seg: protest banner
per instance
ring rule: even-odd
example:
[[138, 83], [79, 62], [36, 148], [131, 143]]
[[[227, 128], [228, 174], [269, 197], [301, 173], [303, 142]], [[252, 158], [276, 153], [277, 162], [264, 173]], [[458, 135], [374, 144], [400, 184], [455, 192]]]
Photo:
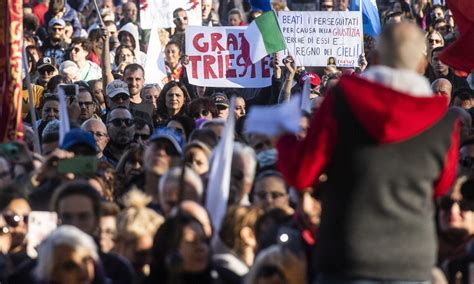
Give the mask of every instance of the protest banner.
[[212, 87], [255, 88], [265, 87], [271, 85], [271, 80], [273, 71], [270, 65], [271, 60], [269, 56], [265, 57], [260, 61], [254, 64], [249, 61], [248, 56], [249, 47], [247, 42], [244, 38], [244, 34], [246, 27], [205, 27], [189, 26], [186, 30], [186, 53], [189, 58], [189, 63], [186, 68], [189, 82], [194, 85]]
[[152, 28], [151, 32], [148, 47], [147, 56], [147, 60], [144, 67], [145, 71], [145, 83], [148, 84], [156, 83], [162, 88], [168, 81], [165, 64], [164, 53], [161, 44], [159, 36], [159, 30], [156, 25]]
[[284, 37], [287, 48], [287, 50], [283, 52], [283, 56], [290, 54], [298, 65], [309, 66], [319, 66], [336, 65], [340, 67], [352, 67], [358, 65], [358, 59], [363, 50], [363, 40], [362, 17], [360, 12], [345, 11], [343, 12], [326, 12], [318, 11], [312, 12], [290, 11], [281, 11], [278, 15], [280, 28]]
[[140, 3], [140, 27], [143, 29], [152, 29], [154, 24], [161, 28], [174, 28], [175, 26], [173, 22], [173, 11], [178, 8], [182, 8], [186, 11], [189, 25], [193, 25], [200, 26], [202, 23], [202, 17], [201, 0], [146, 0]]

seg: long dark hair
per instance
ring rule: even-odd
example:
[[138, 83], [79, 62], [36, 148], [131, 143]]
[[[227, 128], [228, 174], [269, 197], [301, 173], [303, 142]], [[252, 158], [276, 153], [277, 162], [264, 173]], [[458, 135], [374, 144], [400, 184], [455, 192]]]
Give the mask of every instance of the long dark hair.
[[171, 88], [176, 87], [180, 88], [184, 95], [184, 103], [177, 115], [184, 115], [186, 114], [187, 106], [190, 102], [191, 98], [188, 91], [186, 87], [183, 83], [176, 81], [171, 81], [164, 85], [164, 86], [160, 93], [160, 94], [157, 100], [157, 112], [158, 116], [163, 120], [166, 120], [170, 118], [168, 114], [168, 111], [166, 105], [166, 95], [169, 91]]

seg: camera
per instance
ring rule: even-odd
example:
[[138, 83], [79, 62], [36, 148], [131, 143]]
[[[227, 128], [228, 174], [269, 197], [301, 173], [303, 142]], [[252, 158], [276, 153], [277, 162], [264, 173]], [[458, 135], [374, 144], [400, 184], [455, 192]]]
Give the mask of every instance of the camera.
[[77, 84], [61, 84], [57, 86], [57, 91], [59, 91], [59, 89], [62, 89], [66, 97], [72, 96], [76, 96], [79, 92], [79, 88]]

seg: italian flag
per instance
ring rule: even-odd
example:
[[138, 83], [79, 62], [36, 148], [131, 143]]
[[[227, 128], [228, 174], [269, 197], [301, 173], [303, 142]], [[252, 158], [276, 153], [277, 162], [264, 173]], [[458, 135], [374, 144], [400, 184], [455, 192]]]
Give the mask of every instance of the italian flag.
[[284, 40], [280, 30], [276, 16], [273, 11], [268, 11], [255, 19], [247, 28], [244, 34], [245, 39], [249, 42], [249, 57], [252, 63], [256, 63], [264, 57], [268, 55], [285, 49], [286, 48]]

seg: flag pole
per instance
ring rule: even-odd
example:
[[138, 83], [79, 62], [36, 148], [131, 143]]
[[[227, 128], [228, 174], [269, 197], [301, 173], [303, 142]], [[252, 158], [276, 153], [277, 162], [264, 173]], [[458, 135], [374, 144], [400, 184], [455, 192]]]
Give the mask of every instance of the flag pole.
[[25, 47], [24, 46], [22, 51], [23, 63], [23, 69], [25, 73], [25, 76], [28, 94], [29, 100], [29, 110], [31, 118], [32, 126], [34, 132], [33, 139], [33, 147], [35, 152], [39, 154], [41, 154], [41, 149], [39, 139], [39, 135], [36, 123], [37, 119], [34, 105], [32, 92], [31, 85], [31, 80], [28, 68], [28, 60]]

